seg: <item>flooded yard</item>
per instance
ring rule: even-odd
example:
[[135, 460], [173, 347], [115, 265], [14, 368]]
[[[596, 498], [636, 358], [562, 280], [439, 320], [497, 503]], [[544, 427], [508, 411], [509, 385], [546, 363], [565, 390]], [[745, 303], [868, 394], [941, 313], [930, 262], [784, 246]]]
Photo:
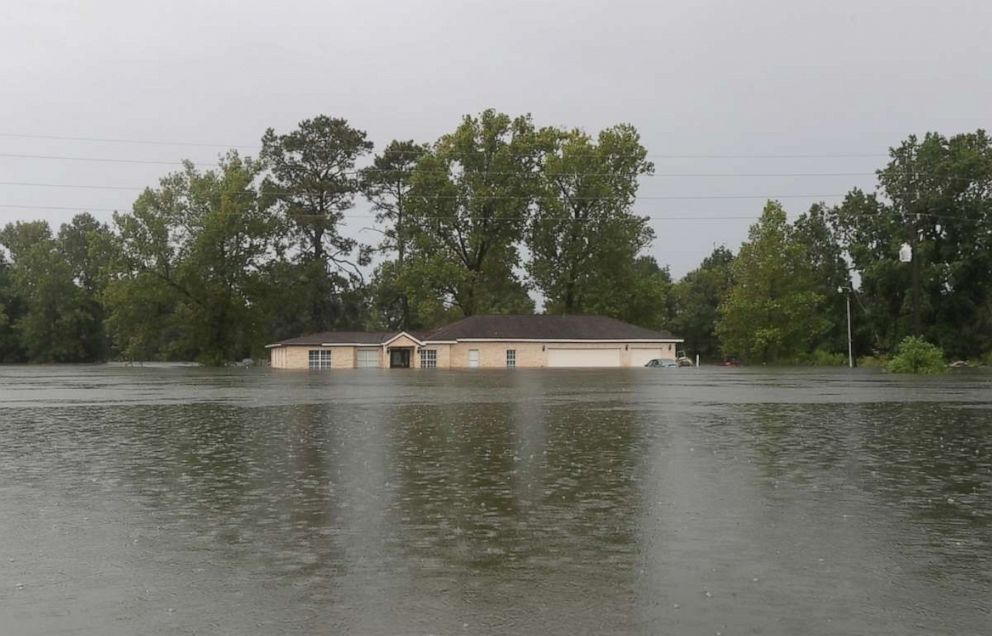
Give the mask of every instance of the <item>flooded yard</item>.
[[869, 370], [668, 369], [464, 371], [355, 370], [312, 374], [249, 369], [92, 367], [0, 367], [0, 634], [397, 634], [578, 633], [685, 634], [992, 634], [992, 372], [970, 371], [933, 378], [900, 377]]

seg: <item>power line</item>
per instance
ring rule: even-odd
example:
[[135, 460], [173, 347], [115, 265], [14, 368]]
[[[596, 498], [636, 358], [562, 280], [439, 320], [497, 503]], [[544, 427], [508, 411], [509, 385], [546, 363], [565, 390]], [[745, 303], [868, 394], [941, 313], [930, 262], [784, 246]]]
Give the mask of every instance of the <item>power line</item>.
[[[176, 141], [78, 136], [0, 132], [0, 138], [14, 138], [107, 143], [143, 145], [178, 146], [225, 148], [260, 149], [260, 144], [225, 144], [187, 141]], [[817, 159], [844, 158], [869, 158], [888, 157], [886, 153], [839, 152], [841, 153], [794, 153], [778, 154], [774, 153], [742, 154], [737, 153], [723, 154], [683, 153], [646, 153], [648, 157], [667, 159]], [[389, 150], [387, 154], [393, 155], [402, 154], [423, 154], [418, 150]], [[588, 154], [598, 154], [595, 150]]]
[[[109, 208], [73, 206], [52, 206], [30, 205], [0, 204], [0, 208], [21, 209], [49, 210], [60, 211], [119, 212], [119, 209]], [[756, 215], [714, 216], [696, 217], [690, 216], [668, 217], [649, 215], [643, 217], [653, 220], [726, 220], [757, 219], [761, 214]], [[375, 213], [371, 214], [345, 214], [340, 217], [345, 218], [371, 220], [375, 220]], [[321, 215], [289, 214], [291, 219], [324, 219], [329, 217]], [[511, 217], [493, 217], [492, 221], [506, 222], [524, 220], [527, 216]], [[417, 216], [417, 220], [428, 219], [447, 218], [439, 215]], [[222, 215], [243, 214], [240, 212], [217, 212]], [[586, 219], [590, 221], [595, 219]]]
[[[766, 199], [833, 198], [845, 196], [845, 194], [781, 194], [779, 195], [638, 195], [631, 198], [638, 200], [709, 200]], [[82, 189], [124, 191], [144, 191], [148, 187], [80, 184], [67, 184], [34, 182], [0, 181], [0, 186], [30, 187], [64, 189]], [[475, 200], [520, 200], [536, 198], [531, 196], [495, 195], [471, 196]], [[615, 200], [625, 198], [621, 196], [579, 196], [570, 198], [574, 200]], [[428, 198], [453, 200], [463, 198], [458, 196], [436, 195]], [[279, 191], [267, 190], [268, 194], [296, 194], [291, 191]]]
[[[792, 159], [873, 158], [890, 157], [885, 153], [876, 153], [840, 152], [836, 153], [758, 153], [754, 154], [734, 153], [717, 153], [713, 154], [701, 153], [646, 153], [644, 157], [664, 159], [760, 159]], [[428, 154], [418, 150], [408, 150], [383, 148], [381, 155]], [[598, 155], [609, 156], [609, 153], [604, 153], [595, 148], [586, 152], [578, 153], [574, 151], [569, 152], [571, 156], [591, 156]]]
[[[645, 214], [638, 214], [635, 211], [634, 215], [648, 220], [671, 221], [715, 221], [738, 220], [758, 220], [762, 213], [741, 215], [705, 214], [707, 215], [672, 216]], [[73, 206], [49, 206], [6, 204], [0, 204], [0, 208], [25, 209], [89, 212], [119, 212], [119, 209], [108, 208]], [[921, 213], [916, 216], [938, 219], [947, 219], [963, 221], [980, 221], [957, 215], [946, 215], [926, 213]], [[495, 216], [488, 220], [495, 222], [516, 222], [528, 220], [531, 215], [514, 215], [512, 216]], [[287, 214], [290, 219], [312, 220], [329, 219], [329, 215]], [[367, 214], [342, 214], [339, 218], [350, 219], [375, 220], [375, 213]], [[420, 215], [413, 220], [443, 219], [451, 218], [446, 215]], [[564, 221], [571, 222], [592, 222], [596, 218], [580, 219], [569, 218]], [[230, 216], [243, 214], [243, 212], [217, 212], [210, 213], [225, 216]], [[856, 216], [882, 216], [869, 213], [860, 213]]]
[[[69, 161], [92, 162], [122, 163], [127, 164], [140, 164], [163, 165], [179, 166], [183, 165], [183, 161], [165, 161], [134, 159], [104, 158], [84, 157], [49, 155], [30, 154], [14, 153], [0, 153], [0, 157], [11, 158], [53, 160]], [[216, 162], [205, 165], [219, 165]]]
[[[670, 178], [798, 178], [821, 177], [876, 177], [880, 174], [876, 172], [764, 172], [760, 173], [742, 172], [654, 172], [635, 175], [639, 177]], [[220, 167], [219, 162], [198, 162], [194, 160], [168, 161], [125, 158], [72, 156], [19, 153], [0, 153], [0, 157], [27, 159], [150, 165], [181, 166], [188, 162], [194, 165]], [[368, 167], [365, 168], [339, 172], [336, 176], [359, 176], [369, 174], [411, 174], [412, 170], [387, 170]], [[617, 172], [544, 172], [540, 175], [547, 177], [617, 177]], [[508, 171], [481, 170], [465, 172], [464, 175], [517, 176], [533, 175], [538, 173]], [[452, 175], [452, 171], [440, 170], [419, 170], [417, 174]], [[918, 176], [925, 173], [895, 170], [885, 174]], [[942, 176], [941, 180], [975, 180], [971, 177]]]
[[[761, 177], [839, 177], [876, 176], [875, 172], [843, 172], [769, 173], [649, 173], [637, 176], [652, 177], [692, 178]], [[98, 162], [182, 166], [184, 161], [168, 161], [133, 159], [88, 157], [15, 153], [0, 153], [0, 157], [11, 158], [89, 162]], [[340, 172], [340, 176], [356, 176], [369, 173], [386, 174], [408, 174], [407, 170], [384, 170], [371, 168]], [[574, 172], [548, 173], [544, 171], [543, 176], [606, 177], [616, 176], [616, 173]], [[528, 173], [507, 171], [478, 171], [466, 173], [473, 175], [520, 176]], [[420, 171], [420, 174], [451, 174], [447, 171], [426, 171]], [[200, 164], [216, 166], [220, 164], [215, 162]]]
[[34, 182], [23, 182], [9, 181], [7, 182], [0, 182], [1, 186], [36, 187], [54, 188], [65, 189], [87, 189], [106, 190], [129, 191], [143, 191], [147, 187], [133, 186], [95, 185], [79, 184], [65, 184]]
[[15, 138], [72, 141], [145, 145], [182, 146], [229, 148], [261, 148], [256, 144], [247, 145], [239, 144], [222, 144], [198, 142], [146, 140], [115, 138], [87, 137], [38, 134], [28, 134], [0, 132], [0, 138]]
[[662, 155], [648, 154], [647, 156], [652, 157], [676, 159], [818, 159], [841, 158], [870, 158], [889, 157], [883, 153], [826, 153], [824, 154], [666, 154]]

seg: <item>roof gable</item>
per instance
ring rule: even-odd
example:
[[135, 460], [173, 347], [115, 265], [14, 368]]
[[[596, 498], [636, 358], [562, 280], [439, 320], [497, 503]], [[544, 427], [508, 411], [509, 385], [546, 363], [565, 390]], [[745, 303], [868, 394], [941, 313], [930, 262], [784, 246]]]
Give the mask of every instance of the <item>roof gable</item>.
[[424, 342], [410, 333], [402, 330], [401, 332], [397, 333], [383, 342], [384, 345], [390, 345], [397, 341], [405, 338], [408, 342], [423, 346]]

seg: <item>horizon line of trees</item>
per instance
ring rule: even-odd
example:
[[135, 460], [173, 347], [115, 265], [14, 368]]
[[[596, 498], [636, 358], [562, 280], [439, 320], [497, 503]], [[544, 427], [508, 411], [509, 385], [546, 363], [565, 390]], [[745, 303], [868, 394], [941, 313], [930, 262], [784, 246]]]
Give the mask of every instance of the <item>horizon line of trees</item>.
[[[491, 110], [463, 118], [456, 129], [430, 144], [396, 139], [375, 154], [365, 132], [338, 118], [320, 115], [285, 133], [266, 130], [257, 159], [230, 150], [215, 169], [201, 170], [189, 162], [140, 194], [129, 211], [115, 213], [110, 224], [81, 213], [55, 231], [44, 221], [14, 222], [0, 229], [0, 362], [90, 362], [106, 360], [194, 360], [215, 365], [263, 353], [265, 343], [303, 333], [339, 329], [423, 329], [477, 313], [532, 313], [532, 291], [542, 296], [545, 312], [602, 314], [684, 336], [686, 353], [712, 359], [730, 355], [757, 362], [794, 361], [846, 351], [845, 292], [857, 272], [855, 346], [859, 353], [890, 352], [905, 334], [922, 335], [956, 357], [978, 357], [992, 350], [992, 150], [984, 131], [945, 138], [935, 133], [909, 138], [891, 151], [874, 194], [853, 189], [839, 205], [816, 204], [790, 223], [782, 205], [770, 200], [737, 255], [721, 246], [678, 282], [646, 252], [656, 237], [647, 219], [632, 212], [640, 178], [654, 171], [636, 128], [622, 123], [591, 135], [581, 130], [535, 126], [530, 116], [513, 117]], [[358, 196], [368, 201], [379, 225], [380, 243], [366, 246], [341, 231]], [[898, 262], [902, 243], [914, 245], [914, 266]]]

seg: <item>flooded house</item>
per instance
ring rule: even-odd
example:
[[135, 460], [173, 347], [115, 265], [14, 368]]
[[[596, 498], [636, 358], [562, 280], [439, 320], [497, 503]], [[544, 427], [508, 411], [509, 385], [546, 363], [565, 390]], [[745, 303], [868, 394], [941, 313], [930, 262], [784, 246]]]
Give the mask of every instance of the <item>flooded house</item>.
[[290, 339], [268, 345], [272, 369], [412, 368], [448, 368], [639, 367], [654, 359], [676, 359], [677, 345], [684, 341], [666, 331], [655, 331], [603, 316], [571, 315], [476, 315], [430, 331], [368, 332], [323, 332]]

